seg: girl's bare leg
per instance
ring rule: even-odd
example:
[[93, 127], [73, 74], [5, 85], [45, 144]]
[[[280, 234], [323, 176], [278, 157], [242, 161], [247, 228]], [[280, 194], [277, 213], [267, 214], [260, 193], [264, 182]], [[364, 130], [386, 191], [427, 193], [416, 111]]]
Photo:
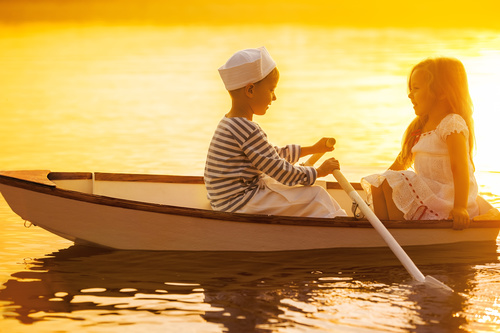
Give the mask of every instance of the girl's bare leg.
[[374, 212], [377, 217], [382, 220], [386, 220], [389, 219], [388, 208], [387, 210], [386, 198], [382, 187], [383, 186], [379, 187], [372, 186], [371, 188], [373, 204], [374, 208]]
[[389, 220], [404, 220], [404, 216], [403, 212], [400, 211], [395, 204], [392, 198], [393, 191], [391, 187], [385, 179], [381, 186], [381, 189], [383, 193], [385, 200], [388, 217]]
[[382, 220], [404, 220], [404, 215], [397, 207], [394, 203], [392, 196], [392, 189], [386, 180], [384, 180], [380, 187], [374, 187], [373, 185], [371, 189], [374, 208], [374, 211], [378, 218]]

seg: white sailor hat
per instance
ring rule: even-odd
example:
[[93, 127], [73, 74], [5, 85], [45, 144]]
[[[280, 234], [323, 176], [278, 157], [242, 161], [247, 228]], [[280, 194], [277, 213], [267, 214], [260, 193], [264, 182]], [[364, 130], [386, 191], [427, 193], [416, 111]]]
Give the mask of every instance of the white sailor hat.
[[225, 64], [218, 69], [221, 77], [227, 90], [230, 91], [238, 89], [243, 87], [250, 83], [255, 83], [265, 78], [276, 66], [276, 64], [265, 47], [261, 47], [259, 48], [247, 49], [236, 52]]

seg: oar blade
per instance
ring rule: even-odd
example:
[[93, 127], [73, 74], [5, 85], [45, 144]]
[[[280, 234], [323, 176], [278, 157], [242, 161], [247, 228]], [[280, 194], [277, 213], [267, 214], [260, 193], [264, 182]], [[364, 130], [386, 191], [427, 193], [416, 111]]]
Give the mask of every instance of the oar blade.
[[431, 276], [427, 275], [426, 277], [425, 275], [425, 279], [424, 283], [429, 286], [434, 288], [438, 288], [451, 293], [455, 292], [453, 290], [453, 289], [443, 283], [435, 278]]

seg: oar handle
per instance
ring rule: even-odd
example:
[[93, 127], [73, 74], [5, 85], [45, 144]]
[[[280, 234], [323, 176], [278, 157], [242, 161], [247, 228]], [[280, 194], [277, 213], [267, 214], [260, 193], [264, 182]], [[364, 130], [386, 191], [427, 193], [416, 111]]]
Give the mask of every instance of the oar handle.
[[[314, 154], [302, 165], [307, 166], [312, 166], [326, 153], [317, 153], [315, 154]], [[336, 141], [334, 138], [330, 138], [325, 142], [326, 147], [331, 148], [335, 145]]]

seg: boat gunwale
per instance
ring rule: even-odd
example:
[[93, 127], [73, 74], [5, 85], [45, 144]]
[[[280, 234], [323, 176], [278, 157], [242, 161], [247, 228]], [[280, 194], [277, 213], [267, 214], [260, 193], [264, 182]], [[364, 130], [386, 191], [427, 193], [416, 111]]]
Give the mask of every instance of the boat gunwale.
[[[235, 213], [153, 203], [123, 199], [59, 188], [51, 180], [93, 180], [104, 181], [146, 182], [196, 184], [203, 183], [203, 176], [187, 176], [101, 173], [79, 172], [52, 172], [48, 170], [35, 170], [31, 171], [19, 171], [16, 177], [16, 171], [0, 171], [0, 184], [11, 186], [49, 195], [100, 205], [171, 215], [187, 216], [195, 218], [217, 220], [230, 222], [306, 226], [362, 228], [372, 228], [371, 224], [365, 219], [357, 220], [353, 217], [319, 218]], [[413, 221], [382, 221], [387, 228], [396, 229], [452, 229], [452, 220], [422, 220], [417, 223]], [[500, 220], [482, 220], [473, 222], [470, 228], [500, 228]]]

